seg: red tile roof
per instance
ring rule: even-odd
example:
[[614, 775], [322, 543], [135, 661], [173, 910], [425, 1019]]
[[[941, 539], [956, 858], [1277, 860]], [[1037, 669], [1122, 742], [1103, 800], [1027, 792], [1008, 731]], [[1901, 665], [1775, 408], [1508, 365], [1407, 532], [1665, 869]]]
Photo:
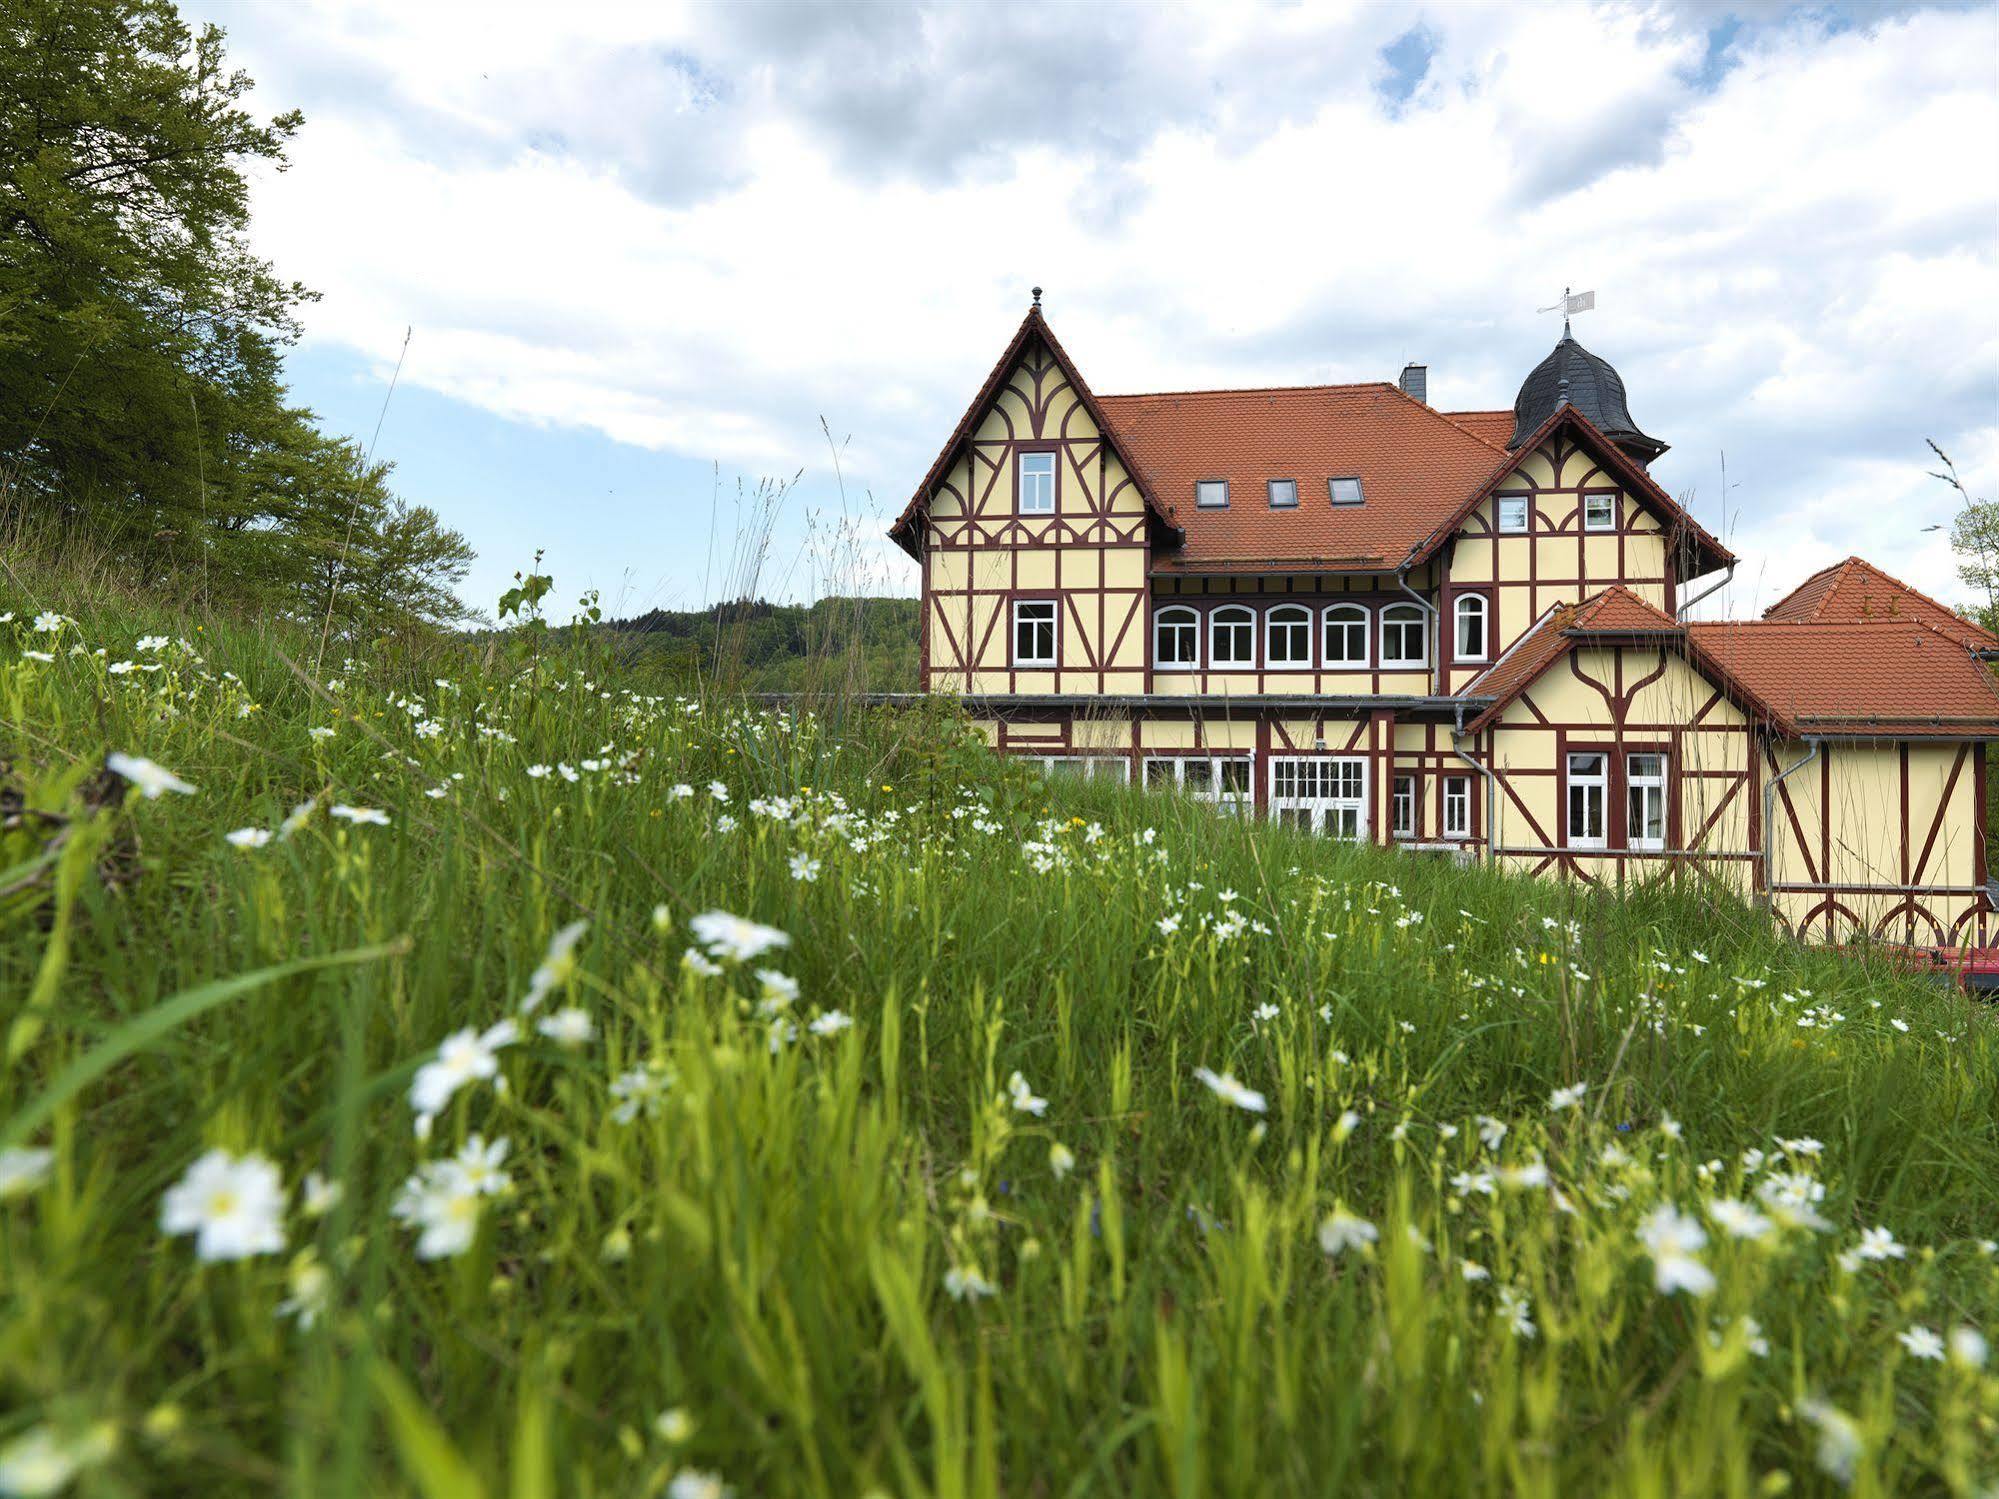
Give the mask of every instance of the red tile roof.
[[1904, 620], [1927, 624], [1976, 649], [1999, 649], [1999, 639], [1940, 603], [1856, 556], [1823, 569], [1763, 612], [1766, 620], [1792, 622], [1881, 622]]
[[1783, 728], [1792, 734], [1875, 735], [1891, 738], [1935, 736], [1999, 737], [1999, 682], [1960, 640], [1943, 630], [1912, 621], [1814, 622], [1764, 620], [1690, 623], [1686, 631], [1694, 660], [1726, 676]]
[[[1108, 396], [1100, 403], [1122, 445], [1136, 456], [1174, 520], [1186, 532], [1183, 546], [1156, 559], [1160, 571], [1386, 571], [1406, 560], [1412, 546], [1490, 473], [1504, 452], [1388, 383]], [[1337, 507], [1329, 503], [1328, 479], [1353, 476], [1361, 481], [1363, 504]], [[1194, 504], [1197, 480], [1228, 480], [1228, 507], [1202, 510]], [[1265, 487], [1270, 479], [1293, 479], [1299, 502], [1295, 509], [1272, 510]]]
[[1515, 421], [1515, 413], [1510, 408], [1501, 410], [1452, 412], [1442, 413], [1450, 420], [1474, 435], [1504, 450], [1512, 434]]

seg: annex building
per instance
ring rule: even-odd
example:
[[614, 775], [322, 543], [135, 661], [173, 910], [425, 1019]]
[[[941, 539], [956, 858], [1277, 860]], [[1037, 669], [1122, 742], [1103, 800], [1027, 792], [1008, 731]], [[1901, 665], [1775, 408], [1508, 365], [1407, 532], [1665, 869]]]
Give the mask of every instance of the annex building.
[[997, 748], [1064, 772], [1165, 787], [1338, 837], [1482, 858], [1527, 871], [1609, 883], [1675, 871], [1760, 897], [1801, 936], [1970, 946], [1999, 942], [1983, 842], [1987, 742], [1999, 739], [1999, 639], [1856, 557], [1819, 573], [1753, 621], [1690, 621], [1688, 607], [1731, 575], [1738, 560], [1648, 474], [1666, 446], [1634, 425], [1619, 374], [1569, 334], [1527, 375], [1510, 410], [1442, 412], [1427, 404], [1425, 368], [1409, 365], [1396, 383], [1097, 396], [1049, 328], [1038, 296], [889, 534], [921, 567], [922, 688], [955, 695]]

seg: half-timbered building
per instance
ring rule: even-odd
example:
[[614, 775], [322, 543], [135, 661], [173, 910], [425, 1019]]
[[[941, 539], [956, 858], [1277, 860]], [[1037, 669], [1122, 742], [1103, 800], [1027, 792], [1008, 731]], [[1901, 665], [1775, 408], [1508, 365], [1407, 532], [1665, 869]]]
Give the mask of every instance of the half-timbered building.
[[922, 689], [955, 695], [997, 748], [1060, 772], [1164, 787], [1317, 831], [1597, 882], [1675, 874], [1717, 881], [1764, 901], [1798, 933], [1830, 941], [1865, 933], [1918, 944], [1999, 942], [1984, 850], [1986, 745], [1999, 737], [1999, 639], [1857, 558], [1822, 572], [1753, 621], [1696, 621], [1688, 608], [1731, 576], [1737, 559], [1649, 475], [1665, 445], [1635, 426], [1619, 375], [1569, 333], [1523, 382], [1511, 410], [1443, 412], [1429, 405], [1422, 366], [1375, 384], [1097, 396], [1048, 326], [1038, 296], [889, 534], [920, 565]]

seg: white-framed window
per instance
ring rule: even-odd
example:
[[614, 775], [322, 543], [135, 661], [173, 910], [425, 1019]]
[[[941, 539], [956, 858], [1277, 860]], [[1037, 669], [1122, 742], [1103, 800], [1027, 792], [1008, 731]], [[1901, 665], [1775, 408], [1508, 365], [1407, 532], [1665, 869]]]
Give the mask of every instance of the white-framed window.
[[1482, 661], [1486, 659], [1488, 647], [1488, 604], [1484, 594], [1464, 593], [1457, 596], [1453, 607], [1455, 631], [1455, 658], [1460, 661]]
[[1425, 611], [1416, 604], [1391, 604], [1381, 611], [1381, 630], [1382, 636], [1381, 663], [1384, 668], [1422, 666], [1427, 664], [1427, 636]]
[[1126, 783], [1129, 779], [1129, 761], [1120, 755], [1047, 755], [1025, 757], [1036, 761], [1051, 778], [1059, 776], [1085, 780], [1106, 780]]
[[1608, 494], [1590, 494], [1584, 496], [1584, 529], [1590, 531], [1609, 531], [1616, 529], [1616, 496]]
[[1368, 795], [1367, 762], [1363, 757], [1279, 756], [1270, 760], [1270, 813], [1278, 822], [1357, 842], [1368, 837]]
[[1199, 618], [1196, 610], [1183, 606], [1171, 606], [1159, 609], [1155, 615], [1154, 664], [1158, 670], [1180, 671], [1197, 669], [1199, 662]]
[[1231, 605], [1214, 610], [1210, 617], [1210, 665], [1215, 668], [1229, 666], [1252, 667], [1255, 660], [1255, 615], [1248, 607]]
[[1012, 664], [1016, 667], [1051, 667], [1057, 665], [1057, 603], [1053, 600], [1015, 600], [1012, 614], [1013, 640]]
[[1666, 756], [1660, 753], [1629, 754], [1626, 763], [1627, 802], [1626, 842], [1630, 849], [1642, 851], [1662, 851], [1666, 845]]
[[1195, 798], [1232, 810], [1240, 810], [1252, 801], [1251, 758], [1247, 755], [1217, 756], [1194, 755], [1150, 757], [1144, 761], [1144, 785], [1149, 789], [1178, 789]]
[[1399, 775], [1394, 778], [1392, 792], [1392, 830], [1395, 836], [1413, 839], [1417, 833], [1417, 782], [1414, 776]]
[[1348, 506], [1359, 505], [1364, 502], [1361, 480], [1356, 477], [1335, 477], [1328, 480], [1328, 490], [1330, 503], [1335, 506]]
[[1369, 663], [1369, 609], [1359, 604], [1334, 604], [1324, 611], [1324, 642], [1323, 661], [1327, 668], [1365, 669]]
[[1200, 480], [1195, 483], [1195, 499], [1198, 508], [1227, 508], [1229, 499], [1229, 488], [1227, 480]]
[[1468, 838], [1471, 831], [1471, 789], [1469, 776], [1448, 776], [1443, 779], [1442, 808], [1442, 833], [1445, 838]]
[[1267, 649], [1266, 664], [1273, 668], [1294, 668], [1309, 667], [1312, 663], [1311, 636], [1311, 611], [1302, 605], [1281, 605], [1271, 609], [1266, 616]]
[[1016, 493], [1017, 497], [1017, 513], [1024, 515], [1043, 515], [1056, 513], [1056, 453], [1044, 452], [1023, 452], [1017, 455]]
[[1502, 533], [1525, 533], [1529, 527], [1529, 499], [1523, 496], [1514, 497], [1502, 496], [1497, 499], [1497, 529]]
[[1296, 480], [1287, 479], [1272, 479], [1267, 482], [1268, 503], [1272, 509], [1296, 508], [1298, 501]]
[[1567, 792], [1565, 843], [1572, 848], [1596, 849], [1605, 847], [1605, 815], [1608, 761], [1606, 753], [1593, 752], [1571, 752], [1566, 756]]

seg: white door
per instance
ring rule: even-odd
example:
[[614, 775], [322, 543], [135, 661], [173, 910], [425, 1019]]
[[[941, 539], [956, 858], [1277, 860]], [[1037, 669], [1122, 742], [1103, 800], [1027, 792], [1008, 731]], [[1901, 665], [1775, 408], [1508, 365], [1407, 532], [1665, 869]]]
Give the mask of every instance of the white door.
[[1276, 821], [1354, 841], [1364, 841], [1369, 837], [1367, 763], [1364, 757], [1273, 756], [1270, 766], [1269, 811]]

